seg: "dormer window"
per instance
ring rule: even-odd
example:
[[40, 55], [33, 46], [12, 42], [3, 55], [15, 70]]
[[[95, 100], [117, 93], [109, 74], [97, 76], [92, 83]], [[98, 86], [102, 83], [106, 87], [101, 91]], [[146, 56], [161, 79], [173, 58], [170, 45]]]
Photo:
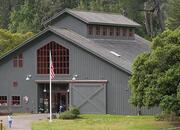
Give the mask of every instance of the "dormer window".
[[105, 26], [103, 26], [103, 36], [106, 36], [107, 34], [107, 27]]
[[88, 28], [88, 33], [89, 35], [93, 35], [93, 25], [89, 25]]
[[126, 38], [133, 38], [134, 36], [134, 28], [126, 27], [117, 26], [101, 25], [88, 25], [87, 28], [87, 35], [92, 36], [90, 37], [96, 36], [96, 38], [100, 37], [99, 38], [105, 37], [104, 38], [106, 37], [107, 38], [119, 38], [117, 39], [123, 38], [121, 39]]
[[110, 27], [110, 36], [114, 36], [114, 27]]
[[100, 26], [96, 26], [96, 35], [100, 35]]
[[133, 29], [129, 29], [129, 37], [133, 37], [134, 35]]
[[125, 27], [123, 30], [123, 36], [126, 36], [127, 34], [127, 29]]
[[120, 36], [120, 32], [121, 30], [118, 26], [116, 29], [116, 36]]

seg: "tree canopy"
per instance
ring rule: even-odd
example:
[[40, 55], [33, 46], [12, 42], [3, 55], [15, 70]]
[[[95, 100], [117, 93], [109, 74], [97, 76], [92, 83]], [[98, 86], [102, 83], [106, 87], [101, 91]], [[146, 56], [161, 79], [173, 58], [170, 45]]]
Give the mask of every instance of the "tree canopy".
[[24, 33], [26, 34], [16, 33], [12, 33], [9, 31], [4, 29], [0, 29], [0, 57], [4, 54], [11, 50], [20, 44], [25, 40], [33, 35], [34, 34], [30, 32]]
[[161, 107], [164, 111], [168, 113], [173, 112], [177, 114], [180, 114], [180, 29], [175, 29], [177, 30], [173, 31], [168, 30], [159, 35], [153, 40], [151, 52], [147, 53], [144, 53], [138, 56], [134, 62], [132, 76], [129, 82], [132, 91], [132, 95], [130, 100], [133, 105], [141, 107], [144, 106], [151, 107], [156, 106], [156, 105]]
[[[65, 8], [78, 9], [85, 10], [98, 11], [109, 12], [120, 13], [141, 24], [143, 27], [137, 30], [138, 34], [145, 36], [149, 36], [151, 37], [164, 30], [164, 26], [173, 29], [179, 26], [180, 17], [179, 15], [180, 7], [179, 9], [180, 1], [178, 0], [169, 0], [171, 1], [165, 0], [0, 0], [0, 27], [8, 29], [13, 32], [26, 32], [31, 31], [35, 33], [39, 32], [43, 27], [43, 22], [49, 18]], [[166, 21], [166, 24], [163, 22]]]

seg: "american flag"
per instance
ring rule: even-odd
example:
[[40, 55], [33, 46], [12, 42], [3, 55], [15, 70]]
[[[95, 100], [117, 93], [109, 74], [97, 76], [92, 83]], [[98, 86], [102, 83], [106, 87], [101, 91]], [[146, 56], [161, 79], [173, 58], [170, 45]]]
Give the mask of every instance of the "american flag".
[[50, 53], [50, 76], [51, 80], [53, 80], [55, 76], [53, 63], [52, 61], [51, 52]]

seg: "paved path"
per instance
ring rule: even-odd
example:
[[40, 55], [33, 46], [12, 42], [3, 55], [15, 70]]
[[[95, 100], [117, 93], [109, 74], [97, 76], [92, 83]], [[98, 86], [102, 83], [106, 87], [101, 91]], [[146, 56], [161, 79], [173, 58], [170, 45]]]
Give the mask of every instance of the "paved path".
[[31, 125], [32, 121], [43, 119], [47, 119], [48, 115], [46, 114], [31, 114], [29, 115], [25, 115], [13, 116], [13, 121], [12, 128], [10, 129], [8, 129], [7, 116], [0, 116], [0, 120], [3, 120], [3, 124], [7, 129], [8, 130], [31, 130]]

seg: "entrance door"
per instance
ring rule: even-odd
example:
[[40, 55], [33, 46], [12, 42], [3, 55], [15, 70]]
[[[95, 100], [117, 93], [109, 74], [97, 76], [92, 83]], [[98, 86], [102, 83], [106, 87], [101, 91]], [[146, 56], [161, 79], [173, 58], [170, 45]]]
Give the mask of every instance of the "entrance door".
[[68, 106], [68, 93], [66, 92], [56, 92], [58, 93], [54, 93], [53, 96], [53, 102], [52, 100], [53, 106], [53, 112], [59, 112], [60, 108], [60, 106], [63, 106], [64, 110], [67, 110]]

